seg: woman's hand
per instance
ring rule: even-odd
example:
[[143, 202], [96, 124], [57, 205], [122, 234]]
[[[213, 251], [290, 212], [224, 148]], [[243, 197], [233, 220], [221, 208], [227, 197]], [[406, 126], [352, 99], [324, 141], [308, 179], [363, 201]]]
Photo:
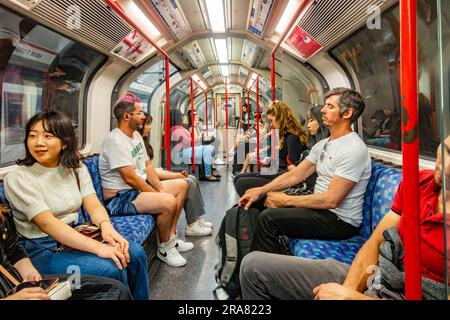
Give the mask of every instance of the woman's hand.
[[42, 280], [42, 278], [40, 274], [35, 268], [31, 262], [32, 261], [28, 258], [24, 258], [20, 260], [13, 266], [17, 269], [21, 276], [24, 281], [28, 281], [37, 282], [41, 280]]
[[179, 173], [181, 176], [181, 178], [186, 178], [190, 175], [185, 171], [183, 171]]
[[129, 249], [129, 244], [127, 240], [125, 239], [115, 230], [110, 222], [107, 222], [102, 224], [103, 225], [102, 230], [102, 236], [105, 241], [112, 247], [117, 249], [124, 257], [125, 261], [125, 264], [122, 260], [122, 264], [126, 267], [126, 265], [130, 262]]
[[101, 243], [99, 242], [97, 247], [95, 251], [95, 254], [99, 257], [107, 259], [112, 259], [116, 264], [120, 271], [121, 270], [127, 267], [127, 265], [129, 261], [121, 251], [118, 244], [114, 245], [116, 246], [112, 246], [109, 244]]
[[16, 293], [5, 298], [4, 300], [50, 300], [50, 298], [48, 294], [40, 287], [30, 287], [32, 288], [27, 288], [23, 289]]

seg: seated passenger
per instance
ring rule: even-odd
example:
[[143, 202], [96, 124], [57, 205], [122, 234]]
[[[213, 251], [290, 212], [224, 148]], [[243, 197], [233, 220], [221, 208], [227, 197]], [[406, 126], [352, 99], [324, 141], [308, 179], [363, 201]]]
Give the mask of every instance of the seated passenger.
[[[27, 253], [22, 246], [18, 238], [12, 215], [7, 212], [10, 211], [0, 204], [0, 232], [1, 236], [0, 241], [0, 265], [18, 282], [37, 282], [43, 279], [41, 275], [35, 268], [31, 262]], [[120, 281], [102, 277], [85, 275], [81, 275], [79, 284], [72, 283], [72, 295], [68, 300], [128, 300], [132, 298], [130, 292]], [[11, 279], [6, 276], [3, 272], [0, 272], [0, 300], [50, 300], [49, 296], [41, 287], [25, 288], [15, 293], [10, 292], [15, 286]], [[53, 278], [57, 278], [61, 281], [68, 281], [69, 274], [50, 275]]]
[[[325, 96], [325, 105], [322, 110], [324, 124], [330, 129], [331, 137], [321, 141], [314, 146], [307, 157], [293, 170], [288, 171], [271, 182], [261, 187], [250, 189], [240, 198], [239, 203], [248, 209], [258, 200], [259, 208], [263, 207], [270, 208], [261, 212], [256, 228], [252, 245], [252, 251], [262, 251], [276, 253], [282, 253], [283, 249], [279, 242], [279, 237], [283, 235], [294, 238], [311, 239], [346, 239], [356, 235], [362, 222], [362, 210], [364, 194], [371, 174], [371, 160], [366, 146], [357, 134], [353, 132], [351, 126], [363, 112], [365, 105], [360, 94], [352, 90], [344, 88], [337, 88], [328, 92]], [[290, 196], [280, 191], [295, 185], [309, 177], [316, 171], [318, 175], [313, 195]]]
[[302, 154], [307, 148], [306, 144], [307, 140], [307, 135], [305, 131], [293, 114], [290, 108], [283, 102], [275, 101], [270, 103], [266, 113], [268, 118], [272, 122], [272, 126], [277, 129], [279, 137], [278, 160], [278, 173], [271, 175], [262, 175], [258, 173], [248, 173], [239, 175], [234, 178], [234, 184], [237, 192], [241, 197], [246, 191], [251, 188], [263, 186], [288, 170], [295, 168], [294, 163], [298, 162]]
[[[171, 141], [175, 141], [175, 145], [172, 151], [174, 161], [182, 159], [191, 159], [192, 155], [191, 136], [191, 132], [184, 128], [182, 122], [182, 115], [179, 109], [171, 109], [171, 121], [173, 125], [171, 129]], [[221, 180], [213, 175], [213, 170], [212, 165], [215, 153], [215, 148], [211, 145], [199, 145], [194, 147], [195, 157], [195, 162], [198, 164], [204, 164], [205, 170], [205, 181], [219, 181]]]
[[[194, 140], [195, 146], [208, 145], [215, 141], [215, 137], [211, 135], [206, 136], [203, 131], [203, 121], [199, 117], [198, 112], [194, 110], [194, 125], [192, 125], [192, 111], [188, 109], [187, 114], [188, 126], [188, 130], [191, 134], [194, 129]], [[217, 178], [222, 177], [219, 175], [214, 167], [212, 167], [212, 175]], [[214, 159], [212, 163], [215, 164], [217, 159]]]
[[146, 152], [143, 139], [137, 130], [141, 129], [145, 119], [140, 100], [133, 93], [127, 93], [116, 102], [114, 109], [114, 114], [118, 122], [118, 127], [110, 132], [104, 141], [101, 150], [99, 160], [99, 169], [102, 182], [103, 195], [106, 202], [106, 208], [111, 216], [146, 214], [155, 214], [159, 241], [157, 255], [162, 261], [172, 266], [183, 266], [188, 262], [178, 253], [193, 250], [194, 244], [178, 239], [176, 227], [184, 203], [188, 188], [188, 184], [181, 180], [172, 180], [160, 181], [157, 174], [150, 161]]
[[[323, 123], [321, 110], [323, 106], [315, 106], [310, 108], [307, 115], [307, 127], [309, 135], [307, 145], [308, 149], [304, 151], [302, 155], [302, 159], [306, 158], [313, 146], [318, 142], [324, 139], [329, 137], [330, 134], [328, 129], [324, 125]], [[317, 173], [313, 173], [303, 182], [293, 187], [291, 187], [283, 191], [284, 192], [289, 195], [300, 195], [309, 194], [313, 193], [317, 177]]]
[[[243, 299], [322, 299], [342, 300], [387, 299], [404, 299], [403, 239], [407, 232], [404, 211], [405, 201], [403, 197], [405, 187], [401, 181], [396, 194], [391, 209], [383, 218], [371, 236], [360, 250], [350, 266], [332, 259], [316, 260], [257, 252], [252, 252], [243, 259], [240, 271], [240, 277]], [[444, 142], [444, 169], [440, 148], [438, 148], [435, 171], [422, 169], [419, 176], [420, 212], [420, 239], [422, 286], [424, 299], [447, 299], [445, 292], [445, 247], [443, 227], [444, 221], [443, 212], [449, 212], [450, 208], [448, 200], [444, 211], [442, 198], [444, 193], [450, 191], [443, 189], [442, 178], [450, 179], [450, 135]], [[375, 276], [367, 270], [374, 266], [380, 266]], [[369, 276], [377, 281], [370, 284]], [[395, 283], [389, 280], [395, 279]]]
[[[135, 299], [148, 299], [147, 259], [141, 246], [127, 241], [115, 230], [105, 210], [96, 195], [88, 169], [81, 163], [82, 158], [78, 151], [77, 140], [70, 119], [63, 114], [55, 111], [37, 113], [26, 124], [26, 139], [24, 140], [26, 155], [25, 159], [16, 161], [19, 167], [8, 174], [4, 179], [5, 193], [13, 210], [15, 223], [24, 247], [38, 271], [43, 274], [66, 273], [70, 266], [79, 266], [82, 274], [100, 275], [119, 280], [129, 287]], [[101, 243], [81, 234], [70, 226], [78, 224], [78, 210], [82, 204], [87, 211], [92, 222], [98, 226], [106, 243]], [[58, 243], [74, 248], [79, 251], [58, 251]]]
[[[199, 217], [205, 214], [205, 206], [198, 181], [195, 176], [191, 175], [184, 171], [179, 173], [164, 170], [161, 168], [156, 168], [156, 171], [160, 180], [182, 179], [188, 183], [188, 192], [183, 206], [186, 216], [187, 224], [185, 232], [186, 236], [201, 236], [210, 235], [212, 232], [213, 224]], [[150, 160], [153, 160], [154, 155], [152, 146], [150, 145], [149, 140], [153, 118], [150, 114], [144, 112], [145, 120], [143, 127], [139, 131], [144, 141], [145, 147]]]

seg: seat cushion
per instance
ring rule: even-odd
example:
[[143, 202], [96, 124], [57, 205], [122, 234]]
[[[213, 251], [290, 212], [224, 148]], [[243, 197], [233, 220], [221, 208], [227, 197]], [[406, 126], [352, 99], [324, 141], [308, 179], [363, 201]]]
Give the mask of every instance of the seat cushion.
[[357, 236], [347, 240], [336, 241], [316, 240], [306, 240], [294, 239], [290, 241], [290, 245], [292, 253], [295, 256], [313, 259], [324, 259], [331, 258], [346, 264], [351, 265], [354, 258], [364, 243], [365, 239], [361, 236]]
[[138, 244], [143, 244], [144, 242], [155, 228], [155, 219], [150, 215], [138, 215], [136, 216], [131, 216], [111, 217], [110, 219], [116, 231], [117, 231], [125, 238], [129, 241], [132, 241]]

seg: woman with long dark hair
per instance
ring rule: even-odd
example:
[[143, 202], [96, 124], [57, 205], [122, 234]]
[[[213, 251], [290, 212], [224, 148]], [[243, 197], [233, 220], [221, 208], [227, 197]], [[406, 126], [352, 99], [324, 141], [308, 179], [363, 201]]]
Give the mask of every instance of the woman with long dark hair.
[[[114, 228], [105, 209], [96, 195], [88, 169], [81, 161], [82, 157], [78, 150], [77, 140], [70, 119], [64, 114], [54, 111], [39, 112], [29, 120], [26, 127], [26, 136], [24, 141], [26, 157], [16, 163], [20, 166], [8, 174], [4, 180], [6, 196], [13, 210], [15, 223], [24, 247], [39, 272], [47, 274], [66, 273], [70, 266], [78, 266], [82, 274], [100, 275], [119, 280], [129, 287], [135, 299], [149, 299], [146, 255], [140, 245], [127, 242]], [[71, 227], [78, 223], [78, 209], [83, 205], [92, 222], [100, 228], [104, 242], [97, 241], [81, 234]], [[59, 251], [60, 244], [76, 249], [76, 251]]]
[[[171, 120], [172, 124], [171, 133], [171, 139], [175, 144], [172, 151], [174, 155], [173, 159], [191, 159], [192, 151], [191, 141], [192, 139], [191, 132], [184, 128], [181, 111], [177, 109], [171, 109]], [[213, 175], [213, 169], [212, 165], [215, 154], [214, 146], [210, 145], [195, 145], [194, 150], [196, 163], [200, 163], [204, 164], [205, 172], [205, 181], [219, 181], [221, 180]]]
[[[160, 181], [161, 180], [184, 179], [188, 184], [188, 190], [185, 202], [183, 207], [186, 215], [186, 219], [187, 223], [185, 232], [186, 236], [203, 236], [210, 235], [212, 232], [213, 224], [204, 220], [201, 216], [205, 215], [205, 207], [202, 195], [201, 195], [199, 183], [195, 176], [190, 175], [185, 171], [177, 173], [165, 170], [161, 168], [156, 168], [156, 172]], [[153, 160], [154, 156], [154, 152], [149, 140], [153, 118], [150, 114], [144, 112], [145, 120], [143, 127], [139, 131], [143, 139], [150, 160]]]
[[297, 119], [293, 114], [290, 108], [283, 102], [278, 101], [274, 101], [269, 104], [266, 113], [268, 118], [272, 123], [272, 127], [278, 130], [278, 169], [276, 173], [267, 175], [262, 175], [258, 173], [248, 173], [237, 175], [234, 179], [234, 183], [237, 193], [241, 196], [245, 193], [248, 188], [259, 187], [268, 183], [286, 171], [295, 166], [301, 159], [301, 155], [307, 148], [307, 134]]

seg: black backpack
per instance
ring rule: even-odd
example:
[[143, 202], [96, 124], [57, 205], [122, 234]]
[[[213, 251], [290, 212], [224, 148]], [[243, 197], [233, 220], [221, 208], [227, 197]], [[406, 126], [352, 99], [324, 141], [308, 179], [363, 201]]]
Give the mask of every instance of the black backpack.
[[229, 300], [237, 298], [240, 293], [239, 271], [241, 262], [244, 256], [250, 252], [259, 212], [259, 210], [252, 208], [248, 211], [237, 205], [227, 211], [216, 237], [217, 251], [217, 259], [215, 267], [215, 277], [218, 285], [213, 292], [215, 299], [220, 300]]

